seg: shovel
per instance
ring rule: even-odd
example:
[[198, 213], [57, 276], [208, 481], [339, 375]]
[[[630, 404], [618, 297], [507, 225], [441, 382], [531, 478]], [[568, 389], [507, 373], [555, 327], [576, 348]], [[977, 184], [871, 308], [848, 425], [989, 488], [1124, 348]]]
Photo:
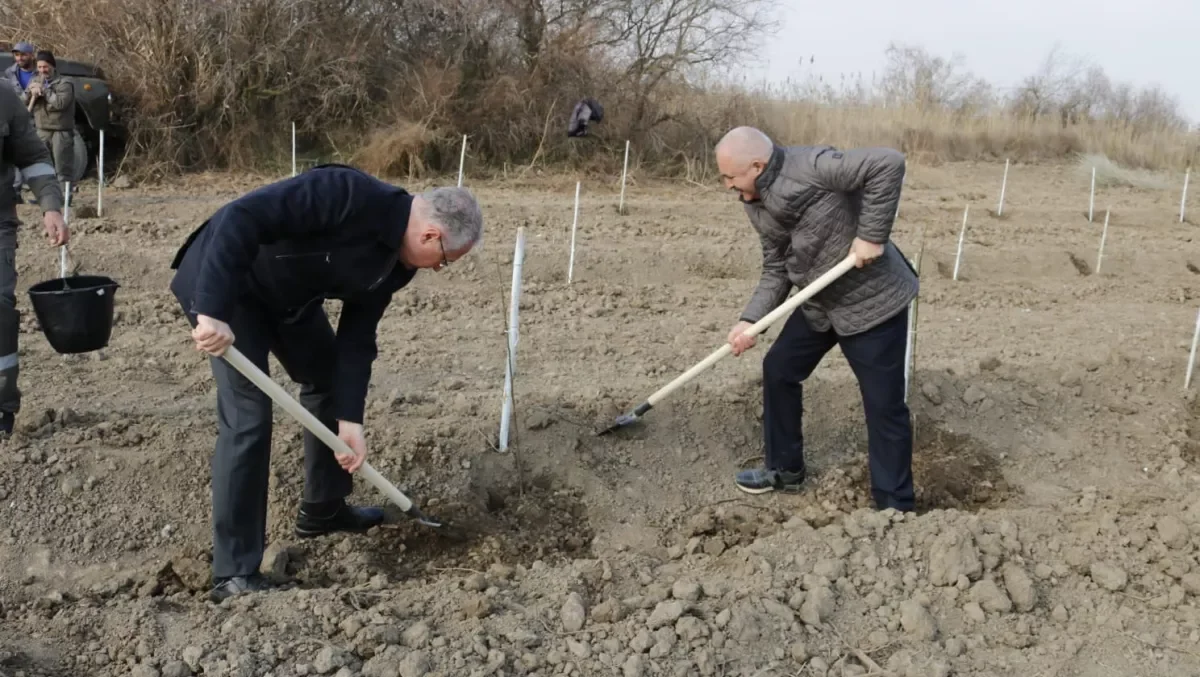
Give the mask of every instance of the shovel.
[[[743, 332], [744, 336], [753, 337], [764, 331], [772, 324], [815, 295], [855, 266], [856, 256], [851, 253], [833, 268], [822, 275]], [[731, 353], [732, 347], [726, 343], [700, 362], [654, 393], [630, 413], [617, 418], [615, 424], [597, 433], [597, 435], [604, 435], [632, 424], [659, 402], [723, 358]]]
[[[350, 447], [255, 365], [234, 347], [229, 346], [221, 357], [262, 390], [276, 403], [331, 449], [342, 455], [354, 455]], [[425, 516], [416, 505], [368, 463], [364, 461], [358, 472], [406, 514], [422, 525], [435, 528], [444, 527], [443, 523]]]

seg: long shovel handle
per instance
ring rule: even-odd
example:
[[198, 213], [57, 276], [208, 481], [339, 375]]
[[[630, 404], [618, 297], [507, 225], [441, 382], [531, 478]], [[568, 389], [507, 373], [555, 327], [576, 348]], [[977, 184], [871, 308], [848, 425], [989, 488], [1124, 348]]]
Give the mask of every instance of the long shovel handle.
[[[229, 345], [222, 356], [225, 360], [263, 391], [277, 404], [286, 411], [332, 450], [342, 455], [354, 455], [351, 448], [283, 389], [234, 347]], [[401, 492], [368, 463], [364, 461], [358, 472], [390, 500], [408, 514], [412, 514], [414, 506], [413, 502]]]
[[[764, 331], [775, 322], [811, 298], [856, 265], [856, 257], [851, 252], [844, 260], [822, 275], [743, 332], [745, 336], [753, 337]], [[641, 407], [652, 407], [723, 358], [731, 353], [732, 347], [727, 342], [697, 364], [651, 395]]]

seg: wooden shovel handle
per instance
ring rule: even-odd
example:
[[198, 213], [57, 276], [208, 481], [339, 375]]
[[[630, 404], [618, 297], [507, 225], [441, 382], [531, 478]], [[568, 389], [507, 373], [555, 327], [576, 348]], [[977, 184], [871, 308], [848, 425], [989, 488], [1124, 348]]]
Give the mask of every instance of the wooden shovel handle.
[[[852, 252], [834, 267], [822, 275], [743, 332], [745, 336], [753, 337], [764, 331], [775, 322], [815, 295], [855, 266], [857, 259]], [[646, 402], [652, 407], [723, 358], [731, 353], [732, 347], [726, 343], [691, 368], [650, 396]]]
[[[350, 455], [354, 453], [351, 448], [298, 402], [233, 346], [229, 346], [222, 356], [225, 360], [263, 391], [276, 403], [331, 449], [340, 454]], [[368, 463], [364, 461], [358, 472], [390, 500], [404, 511], [409, 511], [414, 503]]]

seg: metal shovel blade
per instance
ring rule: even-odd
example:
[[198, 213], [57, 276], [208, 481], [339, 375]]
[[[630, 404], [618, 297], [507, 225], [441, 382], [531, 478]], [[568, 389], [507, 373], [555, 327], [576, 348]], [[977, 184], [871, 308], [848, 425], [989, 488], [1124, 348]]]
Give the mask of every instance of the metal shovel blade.
[[[702, 360], [651, 395], [631, 413], [618, 417], [615, 424], [597, 433], [597, 435], [605, 435], [632, 424], [659, 402], [708, 369], [732, 352], [731, 344], [725, 343]], [[752, 337], [758, 335], [780, 318], [789, 313], [855, 266], [856, 262], [856, 255], [850, 252], [842, 261], [812, 282], [799, 292], [784, 302], [744, 331], [742, 335]]]
[[408, 511], [404, 511], [407, 516], [413, 519], [421, 525], [433, 528], [440, 528], [444, 526], [442, 522], [429, 517], [420, 511], [415, 504]]
[[[222, 355], [223, 359], [256, 385], [276, 403], [331, 449], [346, 455], [353, 453], [350, 447], [233, 346], [229, 346]], [[369, 463], [364, 461], [358, 470], [362, 478], [374, 486], [405, 514], [425, 526], [440, 529], [445, 528], [444, 524], [423, 514], [416, 504], [385, 478]]]
[[650, 409], [651, 405], [647, 402], [636, 408], [633, 412], [622, 415], [617, 418], [614, 424], [596, 433], [597, 436], [603, 436], [633, 424], [640, 420], [642, 414]]

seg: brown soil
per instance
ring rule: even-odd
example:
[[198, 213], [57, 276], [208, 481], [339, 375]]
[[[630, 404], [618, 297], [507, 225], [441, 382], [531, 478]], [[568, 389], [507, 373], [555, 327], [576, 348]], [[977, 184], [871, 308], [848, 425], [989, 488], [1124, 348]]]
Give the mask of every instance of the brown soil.
[[[749, 355], [720, 363], [625, 430], [600, 438], [594, 433], [719, 346], [758, 277], [758, 244], [734, 198], [717, 189], [644, 182], [629, 192], [629, 215], [617, 215], [614, 182], [585, 181], [573, 285], [565, 283], [574, 179], [478, 186], [488, 223], [484, 247], [440, 274], [424, 273], [396, 298], [382, 325], [367, 420], [373, 465], [452, 529], [435, 531], [399, 517], [371, 534], [298, 542], [290, 533], [302, 481], [300, 426], [279, 412], [273, 451], [269, 563], [290, 588], [218, 606], [208, 604], [209, 461], [214, 435], [214, 391], [208, 365], [190, 346], [185, 323], [168, 291], [170, 258], [187, 233], [218, 205], [257, 184], [250, 179], [199, 175], [179, 184], [108, 191], [104, 217], [76, 220], [71, 253], [81, 272], [110, 275], [121, 282], [112, 345], [97, 354], [69, 358], [54, 354], [37, 327], [23, 289], [57, 273], [57, 256], [39, 240], [30, 207], [19, 253], [23, 406], [16, 435], [0, 448], [0, 675], [565, 675], [864, 675], [877, 664], [892, 675], [1194, 675], [1200, 671], [1199, 505], [1200, 403], [1181, 387], [1200, 294], [1195, 264], [1196, 227], [1177, 223], [1178, 195], [1110, 188], [1097, 201], [1114, 207], [1101, 274], [1093, 273], [1101, 225], [1078, 218], [1088, 186], [1067, 166], [1013, 166], [1003, 218], [971, 218], [958, 281], [950, 280], [963, 206], [969, 196], [994, 205], [1003, 165], [911, 166], [893, 239], [912, 257], [925, 241], [917, 367], [910, 398], [917, 430], [914, 464], [920, 510], [904, 517], [867, 511], [866, 439], [857, 384], [837, 349], [806, 384], [805, 425], [812, 481], [799, 495], [752, 497], [735, 492], [732, 473], [761, 453], [760, 362], [775, 330]], [[512, 242], [519, 225], [527, 239], [512, 451], [497, 453]], [[361, 483], [355, 500], [377, 503], [375, 490]]]

